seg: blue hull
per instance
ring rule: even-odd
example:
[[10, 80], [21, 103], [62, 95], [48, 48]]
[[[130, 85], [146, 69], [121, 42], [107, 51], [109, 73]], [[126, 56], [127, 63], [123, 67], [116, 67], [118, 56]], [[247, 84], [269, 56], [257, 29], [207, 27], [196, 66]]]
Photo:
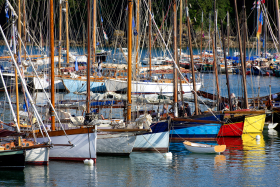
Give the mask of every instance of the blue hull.
[[[211, 123], [203, 123], [189, 122], [181, 121], [183, 122], [178, 121], [174, 122], [173, 121], [171, 125], [172, 125], [170, 133], [170, 139], [174, 140], [193, 139], [211, 139], [216, 138], [218, 134], [221, 127], [221, 124]], [[192, 116], [191, 120], [192, 119], [201, 120], [205, 120], [218, 121], [214, 116], [210, 115], [204, 116], [205, 115], [200, 115], [198, 116]], [[222, 120], [222, 116], [220, 115], [216, 115], [219, 120]]]
[[[83, 92], [87, 91], [87, 81], [80, 80], [68, 79], [63, 79], [63, 83], [67, 91], [68, 90], [70, 92]], [[90, 82], [90, 91], [95, 92], [105, 92], [106, 90], [106, 88], [104, 82]]]

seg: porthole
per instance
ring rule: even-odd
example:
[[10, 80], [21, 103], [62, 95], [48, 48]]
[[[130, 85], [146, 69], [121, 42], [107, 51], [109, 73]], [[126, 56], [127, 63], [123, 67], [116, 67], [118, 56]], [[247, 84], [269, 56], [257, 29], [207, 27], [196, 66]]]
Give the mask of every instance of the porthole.
[[11, 147], [8, 145], [6, 145], [6, 149], [9, 149]]
[[27, 148], [29, 145], [29, 143], [26, 143]]

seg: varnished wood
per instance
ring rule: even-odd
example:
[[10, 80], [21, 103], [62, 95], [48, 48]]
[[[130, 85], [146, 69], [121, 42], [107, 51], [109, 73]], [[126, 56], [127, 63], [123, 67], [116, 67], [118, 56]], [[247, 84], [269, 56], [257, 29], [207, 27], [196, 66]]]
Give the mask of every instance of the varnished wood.
[[[54, 80], [55, 82], [54, 65], [54, 13], [53, 0], [50, 0], [50, 46], [51, 70], [51, 102], [54, 108], [55, 108], [55, 87]], [[51, 129], [54, 130], [55, 130], [55, 116], [53, 114], [54, 111], [51, 110]]]
[[208, 123], [206, 124], [210, 123], [219, 124], [224, 124], [225, 122], [214, 121], [208, 120], [199, 120], [187, 118], [172, 118], [172, 121], [180, 121], [184, 122], [182, 121], [189, 122], [204, 123]]
[[[93, 132], [95, 129], [95, 127], [90, 127], [88, 128], [84, 127], [86, 128], [81, 128], [65, 130], [65, 132], [62, 130], [52, 131], [48, 132], [48, 133], [50, 137], [59, 136], [65, 136], [65, 133], [67, 134], [68, 135], [85, 134], [87, 134], [89, 132]], [[103, 132], [148, 132], [151, 130], [147, 129], [99, 129], [96, 131]], [[43, 136], [40, 134], [35, 135], [39, 138]]]
[[128, 102], [127, 109], [127, 122], [130, 123], [131, 119], [131, 105], [132, 101], [131, 94], [132, 84], [131, 86], [132, 80], [132, 12], [133, 2], [129, 0], [128, 1], [128, 65], [127, 82], [127, 104]]
[[266, 112], [264, 110], [260, 110], [258, 111], [223, 111], [222, 113], [222, 111], [219, 113], [228, 114], [263, 114]]

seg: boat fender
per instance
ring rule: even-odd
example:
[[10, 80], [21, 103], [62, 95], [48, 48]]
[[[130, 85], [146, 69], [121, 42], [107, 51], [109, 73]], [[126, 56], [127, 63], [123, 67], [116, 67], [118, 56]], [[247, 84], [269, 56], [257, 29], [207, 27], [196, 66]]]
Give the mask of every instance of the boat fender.
[[91, 159], [87, 160], [89, 159], [85, 159], [84, 161], [84, 165], [94, 166], [93, 165], [94, 161]]
[[172, 152], [166, 152], [168, 153], [163, 153], [164, 157], [167, 158], [172, 158]]
[[256, 138], [256, 140], [260, 140], [260, 135], [257, 135]]

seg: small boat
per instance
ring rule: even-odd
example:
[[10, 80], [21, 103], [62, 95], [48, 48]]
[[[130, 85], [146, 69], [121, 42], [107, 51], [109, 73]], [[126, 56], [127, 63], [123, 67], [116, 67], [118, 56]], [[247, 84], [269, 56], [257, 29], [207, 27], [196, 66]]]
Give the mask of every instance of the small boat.
[[198, 153], [220, 153], [225, 151], [226, 147], [226, 145], [211, 145], [207, 144], [193, 143], [188, 141], [184, 141], [183, 143], [187, 150], [191, 151], [189, 152]]
[[[0, 152], [0, 170], [23, 170], [25, 166], [25, 150], [2, 150]], [[3, 149], [3, 147], [1, 148]]]

